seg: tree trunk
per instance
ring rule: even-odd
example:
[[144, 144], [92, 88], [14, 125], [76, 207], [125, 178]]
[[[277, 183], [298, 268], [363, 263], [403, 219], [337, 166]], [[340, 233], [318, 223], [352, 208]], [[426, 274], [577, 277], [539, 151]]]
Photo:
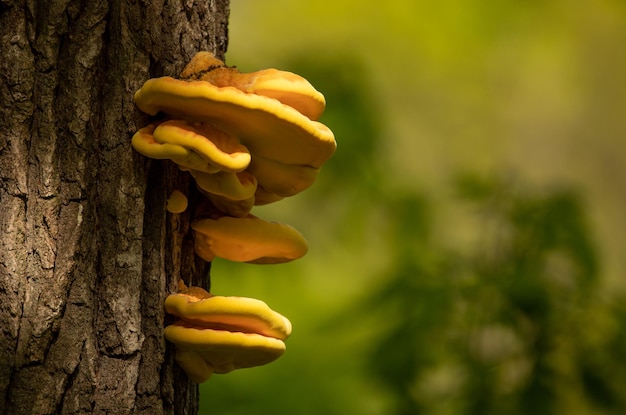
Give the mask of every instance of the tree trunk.
[[228, 0], [188, 1], [157, 1], [0, 0], [0, 231], [0, 414], [189, 414], [197, 412], [198, 390], [174, 363], [170, 347], [163, 339], [163, 302], [181, 277], [189, 284], [205, 286], [209, 265], [194, 258], [189, 231], [190, 212], [176, 215], [165, 212], [165, 199], [174, 188], [194, 193], [192, 183], [168, 162], [149, 161], [130, 149], [130, 136], [148, 121], [134, 106], [133, 94], [148, 77], [177, 74], [198, 50], [208, 50], [223, 56], [227, 43]]

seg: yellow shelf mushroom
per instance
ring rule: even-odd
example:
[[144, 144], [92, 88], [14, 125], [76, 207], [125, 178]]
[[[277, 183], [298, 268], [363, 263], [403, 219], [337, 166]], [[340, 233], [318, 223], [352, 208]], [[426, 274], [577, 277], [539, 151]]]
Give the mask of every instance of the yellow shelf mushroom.
[[245, 217], [234, 217], [224, 216], [217, 218], [208, 218], [195, 221], [191, 225], [194, 231], [195, 253], [206, 261], [211, 261], [216, 257], [222, 258], [237, 262], [246, 262], [260, 264], [272, 264], [288, 262], [303, 256], [308, 252], [308, 244], [302, 235], [294, 228], [286, 224], [275, 222], [266, 221], [250, 214]]
[[234, 87], [246, 93], [264, 96], [275, 99], [286, 105], [290, 106], [309, 118], [313, 120], [318, 120], [325, 108], [325, 97], [318, 91], [304, 78], [294, 73], [272, 69], [266, 69], [250, 73], [242, 73], [235, 68], [228, 67], [211, 53], [203, 51], [196, 54], [185, 68], [181, 74], [181, 78], [187, 80], [202, 80], [218, 87]]
[[142, 111], [152, 115], [162, 112], [172, 119], [140, 131], [132, 138], [133, 147], [142, 154], [154, 158], [170, 158], [184, 169], [210, 174], [221, 172], [239, 172], [244, 170], [256, 178], [255, 200], [249, 205], [270, 203], [303, 191], [314, 183], [323, 164], [335, 152], [336, 144], [332, 131], [325, 125], [315, 121], [323, 111], [325, 104], [323, 96], [304, 79], [292, 73], [270, 69], [246, 75], [226, 66], [207, 52], [199, 52], [180, 75], [185, 79], [166, 77], [149, 79], [135, 95], [135, 102]]
[[241, 297], [215, 296], [198, 287], [191, 287], [166, 297], [165, 310], [179, 319], [165, 328], [165, 338], [176, 346], [176, 360], [194, 383], [205, 382], [213, 373], [224, 374], [236, 369], [263, 365], [275, 360], [286, 351], [284, 342], [292, 332], [291, 324], [287, 318], [269, 308], [263, 301], [251, 298]]
[[[290, 261], [306, 254], [309, 246], [303, 236], [289, 225], [266, 221], [249, 214], [253, 206], [275, 202], [303, 191], [314, 183], [322, 166], [334, 153], [337, 146], [332, 131], [318, 120], [325, 108], [325, 97], [305, 79], [293, 73], [272, 69], [243, 73], [227, 66], [208, 52], [199, 52], [181, 73], [181, 79], [163, 77], [147, 80], [134, 96], [137, 107], [149, 115], [163, 114], [159, 121], [142, 128], [133, 135], [131, 146], [140, 153], [153, 159], [170, 159], [193, 177], [200, 191], [210, 202], [193, 207], [195, 219], [192, 223], [195, 253], [207, 262], [219, 257], [234, 261], [261, 264], [272, 264]], [[214, 373], [226, 373], [235, 369], [261, 365], [276, 359], [285, 352], [284, 340], [291, 334], [291, 322], [258, 299], [215, 296], [198, 287], [187, 288], [182, 284], [178, 293], [167, 296], [165, 310], [178, 320], [165, 328], [165, 338], [176, 345], [176, 360], [194, 383], [204, 382]], [[187, 207], [187, 198], [175, 190], [166, 203], [170, 212], [183, 212]]]

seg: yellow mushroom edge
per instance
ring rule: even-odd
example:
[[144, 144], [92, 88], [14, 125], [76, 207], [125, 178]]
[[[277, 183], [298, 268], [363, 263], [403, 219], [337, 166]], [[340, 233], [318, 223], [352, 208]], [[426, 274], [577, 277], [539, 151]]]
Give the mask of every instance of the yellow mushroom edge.
[[166, 297], [165, 306], [166, 312], [177, 317], [177, 321], [165, 328], [165, 338], [176, 346], [175, 358], [193, 383], [201, 383], [210, 378], [213, 373], [222, 374], [237, 369], [258, 366], [272, 362], [282, 355], [286, 349], [284, 341], [291, 334], [292, 326], [288, 319], [273, 310], [261, 300], [243, 297], [215, 296], [198, 287], [185, 288], [183, 284], [184, 291]]
[[259, 264], [274, 264], [288, 262], [303, 256], [308, 252], [308, 244], [303, 236], [294, 228], [286, 224], [267, 221], [250, 214], [244, 217], [235, 217], [223, 216], [216, 219], [209, 218], [197, 220], [191, 224], [194, 232], [195, 253], [206, 261], [211, 261], [216, 257], [236, 262], [245, 262]]

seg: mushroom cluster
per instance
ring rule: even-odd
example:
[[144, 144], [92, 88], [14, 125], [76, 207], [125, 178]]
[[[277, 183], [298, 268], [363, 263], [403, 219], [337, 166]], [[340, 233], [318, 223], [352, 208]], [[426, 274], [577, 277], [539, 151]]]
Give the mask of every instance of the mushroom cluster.
[[282, 355], [285, 350], [284, 340], [291, 334], [291, 324], [287, 318], [272, 310], [262, 301], [253, 298], [215, 296], [199, 287], [186, 288], [182, 283], [179, 292], [168, 296], [165, 302], [165, 310], [179, 319], [165, 328], [165, 337], [176, 345], [176, 360], [185, 371], [192, 382], [199, 383], [206, 381], [213, 373], [223, 374], [239, 368], [244, 368], [262, 365], [273, 361]]
[[230, 216], [246, 216], [254, 205], [271, 203], [303, 191], [315, 181], [322, 165], [334, 153], [336, 146], [334, 136], [329, 128], [317, 121], [325, 106], [324, 98], [308, 81], [290, 72], [267, 70], [246, 74], [225, 65], [208, 52], [199, 52], [183, 71], [180, 79], [161, 77], [148, 80], [135, 95], [136, 106], [152, 116], [163, 112], [169, 119], [141, 128], [132, 138], [132, 145], [139, 153], [152, 158], [173, 160], [181, 169], [189, 171], [202, 191], [210, 198], [213, 203]]
[[[167, 76], [148, 80], [134, 95], [138, 109], [160, 120], [138, 130], [131, 139], [134, 150], [150, 158], [172, 160], [181, 170], [189, 172], [209, 207], [192, 222], [195, 254], [207, 262], [218, 257], [233, 261], [266, 264], [282, 263], [299, 258], [307, 252], [308, 246], [303, 236], [290, 225], [266, 221], [251, 214], [253, 206], [268, 204], [299, 193], [313, 184], [323, 164], [335, 152], [336, 142], [330, 129], [318, 121], [325, 107], [324, 97], [307, 80], [293, 73], [272, 69], [243, 73], [225, 64], [208, 52], [198, 52], [182, 72], [179, 79]], [[213, 373], [225, 373], [234, 369], [265, 364], [279, 357], [285, 350], [284, 341], [292, 331], [289, 321], [273, 311], [262, 301], [247, 298], [215, 296], [199, 288], [182, 286], [165, 300], [166, 311], [180, 319], [165, 329], [165, 337], [176, 345], [176, 360], [193, 382], [203, 382]], [[187, 208], [187, 198], [176, 190], [168, 201], [167, 211], [179, 213]]]

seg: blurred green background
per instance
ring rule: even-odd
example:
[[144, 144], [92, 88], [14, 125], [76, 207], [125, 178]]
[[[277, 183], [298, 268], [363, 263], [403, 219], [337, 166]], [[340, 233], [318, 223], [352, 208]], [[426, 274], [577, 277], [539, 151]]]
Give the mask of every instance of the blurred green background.
[[258, 297], [293, 321], [294, 332], [287, 342], [287, 353], [271, 365], [214, 376], [201, 386], [201, 414], [626, 414], [626, 315], [623, 278], [626, 265], [626, 3], [622, 0], [464, 0], [363, 2], [354, 0], [274, 1], [232, 0], [228, 62], [245, 72], [272, 67], [300, 73], [327, 97], [327, 109], [321, 121], [333, 129], [339, 146], [314, 186], [298, 196], [252, 211], [260, 217], [292, 224], [306, 236], [311, 246], [308, 256], [288, 264], [263, 266], [216, 261], [212, 269], [214, 294]]

